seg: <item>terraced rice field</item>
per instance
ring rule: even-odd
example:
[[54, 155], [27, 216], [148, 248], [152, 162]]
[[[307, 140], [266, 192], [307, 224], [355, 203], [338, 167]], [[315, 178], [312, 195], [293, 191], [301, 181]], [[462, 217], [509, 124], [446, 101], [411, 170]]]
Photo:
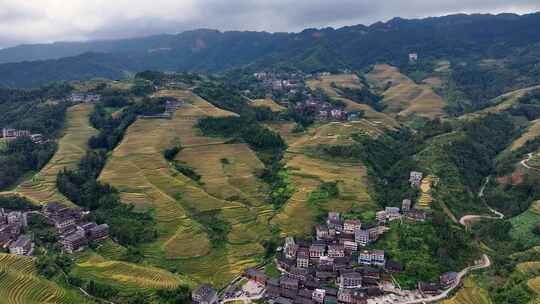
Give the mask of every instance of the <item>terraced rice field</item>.
[[[229, 145], [224, 143], [229, 139], [204, 136], [192, 126], [203, 116], [237, 115], [220, 109], [188, 91], [169, 91], [159, 91], [156, 96], [170, 96], [186, 101], [185, 105], [174, 113], [172, 119], [137, 120], [128, 130], [121, 144], [116, 148], [99, 178], [120, 190], [123, 201], [134, 203], [138, 210], [152, 210], [156, 219], [159, 236], [157, 241], [144, 247], [145, 254], [149, 261], [158, 266], [173, 268], [198, 280], [209, 281], [220, 287], [237, 274], [256, 264], [263, 250], [258, 241], [271, 233], [267, 223], [273, 211], [269, 205], [263, 204], [257, 192], [260, 185], [253, 175], [253, 171], [262, 167], [261, 163], [247, 146], [241, 144]], [[198, 217], [205, 212], [219, 212], [215, 214], [232, 225], [232, 230], [228, 236], [228, 243], [222, 248], [211, 248], [205, 229], [198, 221]], [[204, 185], [200, 185], [178, 172], [162, 157], [162, 150], [179, 143], [184, 149], [177, 157], [185, 161], [201, 175]], [[227, 158], [227, 163], [220, 161]]]
[[521, 263], [517, 265], [517, 269], [521, 272], [527, 274], [535, 273], [540, 272], [540, 261], [530, 261], [532, 262], [527, 262]]
[[444, 100], [432, 90], [432, 83], [419, 85], [404, 75], [400, 73], [398, 69], [389, 65], [383, 64], [379, 64], [374, 67], [372, 71], [365, 75], [370, 84], [378, 88], [383, 91], [383, 103], [387, 106], [384, 112], [390, 114], [400, 117], [406, 117], [414, 115], [430, 118], [440, 117], [445, 115], [444, 110], [446, 104]]
[[264, 99], [257, 99], [250, 102], [249, 105], [252, 107], [264, 107], [271, 108], [269, 109], [273, 111], [271, 112], [280, 112], [286, 110], [286, 108], [278, 104], [273, 100], [271, 99], [268, 98]]
[[527, 282], [528, 287], [540, 296], [540, 276], [538, 276], [531, 279]]
[[89, 278], [121, 287], [124, 289], [130, 289], [134, 291], [169, 288], [172, 289], [183, 283], [180, 277], [168, 271], [158, 268], [143, 265], [124, 262], [107, 260], [98, 255], [93, 254], [82, 261], [77, 263], [73, 270], [75, 274], [85, 278]]
[[331, 201], [325, 206], [325, 210], [336, 210], [344, 212], [353, 208], [375, 208], [367, 191], [367, 169], [360, 163], [350, 163], [324, 160], [310, 155], [305, 151], [320, 144], [342, 144], [351, 143], [350, 134], [361, 132], [367, 133], [372, 132], [373, 137], [382, 134], [378, 129], [374, 128], [365, 121], [361, 121], [357, 123], [331, 123], [313, 127], [300, 134], [294, 134], [290, 133], [291, 128], [278, 125], [270, 125], [269, 127], [279, 131], [286, 140], [289, 146], [284, 161], [288, 170], [291, 182], [297, 190], [272, 220], [271, 224], [279, 228], [282, 235], [304, 235], [309, 234], [316, 223], [316, 211], [309, 206], [308, 201], [310, 193], [318, 188], [322, 182], [340, 181], [339, 186], [340, 193], [339, 198]]
[[112, 260], [117, 260], [121, 259], [126, 252], [127, 250], [126, 248], [118, 244], [111, 240], [107, 240], [100, 244], [96, 250], [99, 254], [105, 258]]
[[50, 303], [66, 304], [75, 303], [92, 303], [74, 291], [65, 289], [52, 282], [38, 276], [32, 258], [6, 254], [0, 254], [0, 302], [11, 304], [27, 304]]
[[464, 280], [464, 286], [457, 293], [457, 294], [450, 299], [442, 301], [442, 304], [491, 304], [492, 302], [490, 298], [487, 290], [482, 288], [477, 285], [473, 278], [469, 277]]
[[533, 228], [540, 223], [540, 201], [535, 201], [532, 205], [528, 210], [518, 216], [511, 218], [510, 220], [512, 227], [510, 234], [514, 240], [519, 240], [523, 245], [528, 247], [533, 246], [540, 244], [540, 236], [532, 232]]
[[491, 102], [494, 105], [473, 113], [469, 113], [459, 117], [461, 119], [470, 119], [486, 115], [490, 113], [498, 113], [503, 112], [513, 107], [518, 101], [522, 97], [529, 92], [536, 89], [540, 89], [540, 85], [538, 85], [517, 90], [506, 93], [493, 99]]
[[510, 149], [512, 151], [516, 150], [521, 147], [528, 141], [540, 136], [540, 119], [538, 119], [531, 122], [530, 121], [530, 126], [528, 127], [526, 132], [522, 134], [522, 135], [511, 144]]
[[70, 201], [57, 191], [56, 186], [56, 176], [58, 172], [65, 168], [74, 168], [85, 154], [87, 149], [87, 143], [89, 138], [98, 132], [90, 125], [89, 116], [93, 108], [92, 104], [80, 104], [69, 108], [67, 111], [65, 134], [60, 140], [58, 150], [46, 166], [38, 173], [30, 179], [17, 186], [14, 192], [25, 196], [33, 201], [37, 204], [42, 204], [52, 202], [62, 202], [70, 205]]
[[416, 205], [415, 203], [416, 208], [423, 209], [430, 209], [431, 203], [433, 202], [433, 198], [431, 194], [431, 188], [437, 184], [438, 180], [438, 178], [432, 175], [429, 175], [423, 179], [420, 186], [421, 194], [417, 201]]
[[220, 144], [218, 145], [194, 146], [189, 148], [185, 148], [177, 155], [176, 159], [189, 164], [196, 172], [202, 176], [203, 188], [210, 194], [219, 198], [227, 200], [240, 201], [252, 206], [261, 206], [264, 202], [264, 196], [262, 195], [266, 190], [267, 186], [258, 179], [254, 174], [255, 171], [264, 169], [264, 164], [260, 161], [252, 150], [245, 144]]
[[376, 111], [368, 105], [357, 103], [349, 99], [342, 97], [338, 91], [332, 87], [332, 83], [335, 83], [337, 88], [344, 87], [360, 89], [363, 85], [359, 81], [356, 75], [346, 74], [340, 75], [323, 76], [319, 79], [314, 80], [310, 80], [306, 83], [312, 90], [323, 89], [326, 94], [333, 99], [344, 102], [348, 111], [359, 110], [364, 111], [365, 118], [371, 123], [382, 129], [394, 129], [398, 124], [395, 119], [383, 113]]

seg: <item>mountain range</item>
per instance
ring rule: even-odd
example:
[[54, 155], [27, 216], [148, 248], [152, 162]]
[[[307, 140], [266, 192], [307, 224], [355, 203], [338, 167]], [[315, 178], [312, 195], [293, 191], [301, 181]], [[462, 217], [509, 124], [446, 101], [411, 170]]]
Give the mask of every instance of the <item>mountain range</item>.
[[504, 58], [518, 52], [525, 52], [535, 49], [540, 41], [540, 13], [524, 15], [507, 14], [491, 15], [470, 15], [460, 14], [434, 18], [410, 19], [395, 18], [387, 22], [379, 22], [369, 26], [358, 25], [339, 28], [307, 29], [298, 33], [276, 33], [240, 31], [222, 32], [215, 30], [203, 29], [185, 32], [175, 35], [161, 35], [119, 40], [79, 42], [61, 42], [49, 44], [22, 45], [0, 50], [0, 85], [19, 87], [28, 87], [63, 80], [87, 80], [95, 77], [118, 78], [144, 70], [211, 72], [221, 72], [236, 68], [249, 68], [255, 70], [259, 68], [298, 69], [308, 72], [346, 68], [361, 69], [378, 62], [386, 62], [400, 67], [408, 62], [407, 53], [416, 52], [423, 58], [465, 59], [470, 60], [485, 58]]

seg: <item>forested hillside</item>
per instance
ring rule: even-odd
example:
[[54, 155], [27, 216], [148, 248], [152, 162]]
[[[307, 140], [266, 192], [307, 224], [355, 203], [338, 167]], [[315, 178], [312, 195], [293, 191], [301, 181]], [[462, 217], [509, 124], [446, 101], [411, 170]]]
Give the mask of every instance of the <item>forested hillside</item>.
[[[197, 30], [175, 35], [166, 35], [128, 40], [24, 46], [0, 51], [0, 62], [9, 63], [0, 65], [0, 84], [16, 86], [31, 86], [57, 80], [74, 79], [87, 79], [100, 76], [114, 78], [122, 77], [127, 72], [135, 72], [147, 69], [187, 71], [220, 71], [247, 66], [251, 69], [299, 69], [307, 72], [327, 70], [335, 71], [341, 68], [361, 69], [378, 62], [390, 63], [402, 67], [407, 64], [407, 53], [418, 52], [421, 58], [445, 58], [449, 60], [476, 60], [484, 58], [500, 59], [515, 56], [512, 71], [526, 72], [531, 78], [535, 74], [534, 69], [529, 72], [520, 67], [524, 65], [534, 66], [538, 59], [536, 43], [540, 42], [540, 33], [536, 30], [540, 25], [540, 14], [519, 15], [503, 14], [499, 15], [457, 15], [417, 20], [393, 19], [385, 23], [380, 22], [369, 26], [359, 25], [340, 28], [308, 29], [299, 33], [231, 32], [221, 32], [210, 30]], [[478, 77], [487, 77], [484, 86], [489, 89], [488, 83], [500, 78], [512, 81], [513, 74], [489, 74], [482, 76], [467, 73], [471, 68], [464, 64], [461, 74], [468, 76], [456, 78], [459, 85], [468, 86]], [[30, 62], [12, 63], [28, 59]]]

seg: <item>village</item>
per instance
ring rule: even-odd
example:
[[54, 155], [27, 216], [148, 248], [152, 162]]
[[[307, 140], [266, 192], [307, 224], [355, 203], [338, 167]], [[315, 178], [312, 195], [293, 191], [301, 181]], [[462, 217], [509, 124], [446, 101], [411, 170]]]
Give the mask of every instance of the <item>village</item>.
[[[361, 116], [358, 111], [346, 111], [343, 105], [333, 104], [316, 96], [305, 87], [305, 80], [314, 77], [330, 76], [331, 72], [320, 72], [315, 74], [293, 73], [280, 73], [260, 72], [254, 74], [255, 79], [260, 82], [267, 95], [272, 95], [281, 106], [287, 107], [294, 112], [301, 114], [310, 113], [315, 119], [323, 121], [351, 121], [358, 120]], [[296, 96], [302, 96], [301, 101], [289, 102]], [[343, 70], [339, 73], [352, 73], [348, 70]]]
[[42, 206], [41, 210], [13, 211], [0, 209], [0, 246], [12, 254], [30, 256], [34, 255], [35, 244], [32, 233], [28, 232], [29, 228], [28, 217], [33, 216], [41, 217], [47, 224], [54, 228], [57, 239], [57, 243], [63, 252], [70, 254], [82, 250], [89, 244], [93, 242], [100, 242], [109, 238], [109, 226], [106, 224], [98, 224], [83, 219], [90, 213], [78, 208], [71, 208], [59, 203], [50, 203]]
[[[253, 268], [248, 270], [229, 285], [220, 295], [210, 284], [201, 285], [193, 291], [192, 297], [196, 303], [224, 303], [238, 300], [248, 303], [254, 300], [264, 299], [267, 303], [288, 304], [331, 303], [362, 304], [391, 303], [418, 303], [442, 296], [459, 283], [459, 276], [457, 272], [442, 273], [438, 282], [417, 282], [417, 290], [402, 290], [393, 275], [404, 271], [403, 265], [388, 258], [383, 247], [375, 250], [377, 240], [390, 229], [387, 224], [394, 221], [406, 221], [410, 223], [417, 223], [426, 221], [429, 215], [427, 211], [414, 208], [412, 201], [408, 198], [403, 200], [400, 207], [387, 207], [383, 210], [376, 212], [376, 224], [365, 223], [357, 219], [347, 219], [338, 212], [328, 212], [325, 223], [316, 226], [314, 236], [310, 240], [291, 237], [286, 237], [282, 246], [278, 247], [274, 262], [281, 276], [272, 278], [261, 268]], [[409, 182], [412, 187], [419, 189], [424, 173], [412, 171], [410, 175]], [[370, 250], [364, 249], [369, 246]]]

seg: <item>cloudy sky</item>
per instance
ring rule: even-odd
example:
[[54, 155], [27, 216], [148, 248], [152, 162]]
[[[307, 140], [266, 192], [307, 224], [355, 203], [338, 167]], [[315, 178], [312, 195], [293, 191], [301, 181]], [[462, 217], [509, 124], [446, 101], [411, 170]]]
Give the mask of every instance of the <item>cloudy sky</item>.
[[198, 28], [210, 28], [223, 30], [296, 31], [310, 27], [341, 26], [361, 23], [366, 25], [380, 20], [384, 21], [397, 16], [407, 18], [434, 16], [463, 12], [468, 13], [498, 13], [502, 12], [525, 13], [540, 11], [540, 0], [341, 0], [0, 0], [0, 48], [22, 43], [39, 43], [43, 42], [122, 38], [162, 33], [176, 33], [186, 30]]

